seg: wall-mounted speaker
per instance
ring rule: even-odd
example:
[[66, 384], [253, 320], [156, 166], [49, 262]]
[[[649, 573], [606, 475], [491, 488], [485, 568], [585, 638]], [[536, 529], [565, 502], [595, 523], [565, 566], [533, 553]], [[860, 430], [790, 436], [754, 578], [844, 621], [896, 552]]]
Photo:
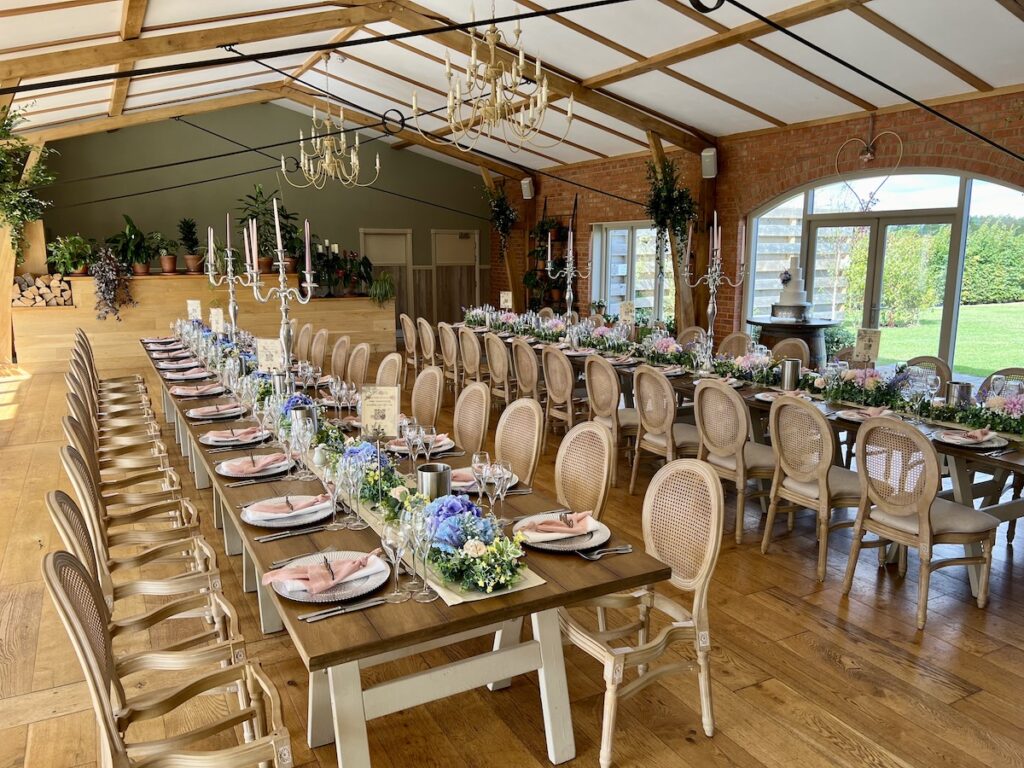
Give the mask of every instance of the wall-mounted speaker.
[[712, 147], [702, 150], [701, 155], [701, 165], [702, 177], [706, 179], [711, 179], [716, 177], [718, 172], [717, 159], [717, 149]]
[[525, 200], [531, 200], [534, 196], [534, 186], [532, 177], [526, 177], [521, 180], [522, 195]]

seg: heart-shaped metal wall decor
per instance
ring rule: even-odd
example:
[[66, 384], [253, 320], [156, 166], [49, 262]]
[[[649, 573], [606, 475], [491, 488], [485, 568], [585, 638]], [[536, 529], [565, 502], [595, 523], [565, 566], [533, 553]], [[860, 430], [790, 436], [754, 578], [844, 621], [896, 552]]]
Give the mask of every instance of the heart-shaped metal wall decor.
[[835, 171], [837, 176], [841, 176], [840, 161], [843, 152], [849, 144], [860, 144], [861, 148], [857, 155], [864, 163], [874, 160], [878, 140], [888, 135], [896, 139], [898, 150], [896, 161], [888, 173], [866, 199], [862, 198], [848, 181], [842, 180], [844, 184], [858, 201], [859, 210], [863, 212], [869, 211], [877, 201], [877, 196], [880, 190], [893, 174], [900, 166], [903, 154], [903, 141], [895, 132], [886, 130], [877, 134], [868, 141], [858, 137], [852, 137], [846, 140], [838, 149], [835, 159]]

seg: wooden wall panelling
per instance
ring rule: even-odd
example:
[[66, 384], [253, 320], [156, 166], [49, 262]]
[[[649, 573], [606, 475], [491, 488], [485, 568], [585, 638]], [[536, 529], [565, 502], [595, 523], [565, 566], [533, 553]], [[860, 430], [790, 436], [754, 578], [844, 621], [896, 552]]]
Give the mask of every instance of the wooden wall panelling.
[[438, 321], [453, 323], [462, 320], [463, 316], [462, 308], [473, 305], [476, 301], [476, 269], [474, 265], [437, 265], [436, 270], [437, 292], [437, 315]]
[[412, 290], [413, 298], [412, 302], [417, 316], [424, 317], [431, 325], [436, 324], [434, 301], [434, 267], [420, 265], [412, 267]]

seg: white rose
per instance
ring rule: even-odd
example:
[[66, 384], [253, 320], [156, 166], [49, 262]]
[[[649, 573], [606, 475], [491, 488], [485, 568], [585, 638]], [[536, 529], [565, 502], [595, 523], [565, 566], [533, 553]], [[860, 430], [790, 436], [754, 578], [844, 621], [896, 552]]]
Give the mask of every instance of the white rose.
[[985, 402], [985, 405], [988, 409], [998, 411], [1003, 409], [1006, 403], [1006, 399], [1001, 396], [996, 396], [994, 395], [987, 398]]
[[879, 384], [881, 380], [874, 378], [870, 378], [865, 381], [864, 386], [865, 390], [874, 390]]
[[856, 371], [852, 369], [847, 369], [842, 371], [841, 378], [844, 380], [849, 381], [854, 379], [856, 375]]
[[816, 377], [813, 383], [813, 386], [818, 389], [825, 389], [826, 383], [824, 379], [820, 377]]
[[464, 553], [470, 557], [477, 558], [482, 556], [487, 550], [487, 547], [481, 540], [473, 538], [475, 539], [470, 539], [463, 545], [462, 550]]
[[403, 486], [398, 486], [391, 489], [390, 492], [391, 497], [399, 501], [402, 501], [408, 493], [408, 489]]

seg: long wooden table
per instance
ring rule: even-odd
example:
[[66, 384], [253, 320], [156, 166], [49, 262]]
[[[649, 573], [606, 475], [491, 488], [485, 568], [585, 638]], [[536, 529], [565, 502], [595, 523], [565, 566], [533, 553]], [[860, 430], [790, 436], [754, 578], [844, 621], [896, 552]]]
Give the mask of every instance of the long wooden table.
[[[255, 539], [269, 530], [251, 526], [240, 520], [240, 506], [276, 495], [320, 493], [320, 482], [280, 481], [232, 488], [214, 469], [219, 461], [246, 454], [242, 451], [213, 454], [197, 440], [205, 432], [239, 422], [194, 425], [184, 415], [189, 408], [223, 402], [226, 398], [183, 399], [172, 396], [161, 377], [166, 416], [195, 475], [197, 488], [211, 488], [216, 522], [223, 527], [226, 553], [243, 556], [243, 588], [257, 593], [263, 633], [287, 631], [310, 675], [308, 742], [312, 748], [335, 742], [340, 764], [348, 768], [371, 765], [365, 721], [485, 685], [493, 690], [507, 685], [509, 678], [536, 670], [538, 674], [548, 756], [554, 765], [574, 758], [575, 752], [557, 609], [592, 598], [669, 579], [671, 569], [645, 554], [638, 541], [615, 532], [608, 545], [633, 543], [635, 552], [590, 562], [572, 555], [529, 551], [527, 563], [546, 583], [529, 589], [452, 606], [443, 602], [390, 604], [309, 624], [296, 617], [316, 608], [282, 598], [259, 581], [272, 562], [332, 547], [341, 550], [371, 551], [380, 544], [373, 530], [318, 532], [262, 544]], [[360, 669], [489, 634], [495, 635], [492, 651], [366, 688], [361, 684]], [[558, 503], [537, 493], [506, 498], [509, 516], [558, 509]], [[529, 616], [534, 639], [521, 641], [522, 621]], [[454, 466], [467, 464], [465, 457]]]

